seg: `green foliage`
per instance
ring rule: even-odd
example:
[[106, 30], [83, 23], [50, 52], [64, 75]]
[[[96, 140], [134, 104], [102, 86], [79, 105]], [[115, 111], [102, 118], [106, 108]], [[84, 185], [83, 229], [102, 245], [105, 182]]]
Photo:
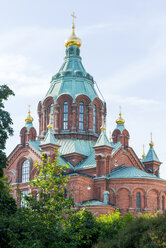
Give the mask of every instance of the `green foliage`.
[[92, 247], [92, 244], [96, 241], [98, 237], [99, 231], [96, 225], [96, 220], [92, 213], [89, 211], [85, 209], [81, 209], [81, 210], [75, 213], [67, 219], [67, 221], [65, 224], [65, 228], [71, 240], [70, 243], [71, 243], [71, 247], [76, 248], [88, 248]]
[[13, 134], [13, 130], [11, 126], [12, 122], [12, 120], [9, 113], [8, 112], [4, 110], [4, 105], [3, 101], [9, 99], [7, 98], [11, 95], [14, 95], [13, 91], [6, 85], [1, 85], [0, 88], [0, 178], [3, 174], [3, 170], [1, 169], [6, 167], [7, 160], [6, 155], [4, 152], [5, 147], [7, 138], [11, 135]]
[[156, 215], [154, 216], [150, 214], [145, 214], [135, 218], [135, 220], [131, 222], [123, 229], [112, 239], [108, 239], [98, 243], [98, 244], [93, 247], [95, 248], [143, 248], [141, 247], [148, 248], [165, 248], [166, 246], [166, 214], [159, 216]]
[[125, 227], [128, 223], [134, 219], [134, 217], [129, 213], [124, 216], [121, 215], [119, 211], [115, 211], [114, 213], [110, 213], [102, 216], [96, 220], [97, 222], [100, 234], [99, 236], [99, 240], [103, 240], [108, 238], [111, 239], [116, 235], [117, 235], [120, 230]]
[[0, 178], [0, 216], [3, 215], [10, 215], [15, 213], [17, 209], [15, 201], [11, 195], [10, 194], [11, 189], [10, 188], [7, 183], [7, 177], [4, 176]]
[[64, 165], [60, 165], [59, 160], [59, 155], [55, 156], [54, 160], [44, 154], [42, 154], [42, 163], [36, 163], [37, 174], [31, 182], [31, 187], [38, 189], [38, 199], [34, 195], [26, 197], [29, 203], [29, 207], [33, 210], [34, 214], [36, 213], [39, 216], [46, 222], [50, 221], [53, 219], [62, 219], [73, 210], [70, 209], [74, 206], [74, 202], [70, 193], [67, 198], [65, 194], [65, 189], [67, 185], [69, 178], [63, 173], [67, 167]]

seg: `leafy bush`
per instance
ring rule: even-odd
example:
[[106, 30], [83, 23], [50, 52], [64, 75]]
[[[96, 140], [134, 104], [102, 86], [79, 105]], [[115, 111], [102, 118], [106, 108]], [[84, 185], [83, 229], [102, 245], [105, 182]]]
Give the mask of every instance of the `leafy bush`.
[[108, 239], [98, 243], [98, 244], [93, 247], [95, 248], [143, 248], [141, 247], [148, 248], [165, 248], [166, 246], [166, 214], [165, 214], [161, 216], [153, 216], [149, 214], [145, 214], [135, 218], [135, 220], [131, 222], [123, 229], [112, 239]]
[[121, 229], [123, 228], [130, 222], [134, 219], [133, 215], [129, 213], [124, 216], [121, 215], [120, 212], [116, 211], [114, 213], [110, 213], [105, 215], [102, 215], [100, 218], [96, 219], [100, 235], [99, 236], [99, 240], [107, 239], [107, 238], [111, 239], [115, 237], [114, 236], [118, 234]]

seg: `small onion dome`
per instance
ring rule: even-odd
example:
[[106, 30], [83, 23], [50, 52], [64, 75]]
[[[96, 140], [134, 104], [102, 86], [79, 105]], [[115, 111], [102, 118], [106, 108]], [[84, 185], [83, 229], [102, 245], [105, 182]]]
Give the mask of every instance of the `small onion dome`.
[[26, 117], [25, 122], [33, 122], [34, 119], [33, 118], [30, 114], [30, 109], [28, 112], [28, 116]]
[[122, 117], [121, 111], [119, 114], [119, 117], [116, 121], [117, 124], [124, 124], [125, 122], [125, 121]]
[[52, 125], [49, 123], [47, 126], [48, 129], [52, 129]]
[[73, 28], [71, 36], [67, 39], [65, 41], [65, 46], [67, 47], [72, 46], [76, 46], [80, 48], [82, 43], [81, 44], [81, 40], [75, 35], [75, 29], [74, 31], [75, 27], [73, 25], [72, 30]]

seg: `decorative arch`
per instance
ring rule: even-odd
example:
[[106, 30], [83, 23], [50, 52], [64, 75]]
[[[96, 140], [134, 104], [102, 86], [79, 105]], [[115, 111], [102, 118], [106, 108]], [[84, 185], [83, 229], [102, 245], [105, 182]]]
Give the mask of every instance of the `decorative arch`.
[[140, 190], [145, 194], [146, 192], [146, 190], [142, 187], [137, 186], [133, 188], [131, 192], [133, 194], [135, 191]]
[[154, 213], [155, 212], [159, 209], [159, 192], [158, 190], [154, 188], [151, 188], [146, 191], [147, 207], [148, 208]]
[[30, 140], [35, 141], [37, 136], [37, 133], [35, 128], [33, 127], [31, 127], [29, 131], [29, 136], [28, 140]]
[[122, 186], [120, 187], [116, 190], [116, 194], [118, 194], [119, 190], [124, 189], [128, 190], [131, 195], [131, 189], [126, 186]]
[[23, 127], [20, 132], [20, 142], [24, 147], [27, 142], [28, 140], [28, 129], [25, 127]]
[[59, 105], [60, 106], [59, 111], [59, 130], [64, 130], [64, 104], [66, 101], [68, 104], [68, 109], [67, 113], [65, 113], [66, 116], [67, 114], [68, 120], [68, 126], [67, 130], [71, 130], [72, 124], [72, 111], [71, 106], [72, 108], [73, 99], [70, 95], [66, 94], [63, 94], [58, 97], [57, 102]]

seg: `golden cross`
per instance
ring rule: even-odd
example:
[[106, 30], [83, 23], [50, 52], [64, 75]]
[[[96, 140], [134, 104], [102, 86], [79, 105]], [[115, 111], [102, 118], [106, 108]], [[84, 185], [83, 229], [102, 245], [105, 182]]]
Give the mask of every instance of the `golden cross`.
[[77, 18], [75, 15], [74, 11], [71, 15], [73, 18], [73, 29], [74, 27], [74, 18]]

